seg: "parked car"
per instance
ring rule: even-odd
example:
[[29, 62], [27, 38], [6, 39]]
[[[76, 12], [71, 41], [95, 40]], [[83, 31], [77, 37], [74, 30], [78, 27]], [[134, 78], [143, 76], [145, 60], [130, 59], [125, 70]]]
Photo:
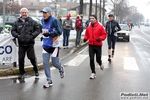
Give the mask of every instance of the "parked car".
[[[10, 29], [8, 30], [10, 31], [14, 23], [17, 19], [15, 16], [5, 16], [5, 28]], [[2, 17], [2, 20], [0, 22], [0, 33], [3, 29], [3, 17], [1, 15], [0, 20]], [[8, 28], [8, 27], [9, 27], [10, 28]]]
[[126, 40], [128, 43], [130, 40], [130, 33], [129, 28], [127, 24], [119, 24], [121, 28], [121, 31], [116, 32], [117, 37], [117, 41], [120, 40]]
[[14, 16], [6, 16], [5, 19], [5, 25], [9, 25], [13, 26], [14, 22], [18, 19]]

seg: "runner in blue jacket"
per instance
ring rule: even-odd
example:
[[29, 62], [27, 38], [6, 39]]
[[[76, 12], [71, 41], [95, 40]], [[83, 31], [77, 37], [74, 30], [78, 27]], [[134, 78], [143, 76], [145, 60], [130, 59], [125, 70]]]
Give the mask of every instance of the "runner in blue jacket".
[[53, 85], [50, 71], [50, 65], [49, 63], [50, 59], [50, 55], [51, 57], [53, 66], [57, 68], [58, 69], [60, 73], [60, 77], [63, 78], [64, 76], [64, 68], [61, 64], [61, 62], [59, 58], [59, 37], [62, 33], [62, 27], [60, 21], [52, 16], [51, 13], [52, 12], [51, 8], [47, 7], [45, 7], [41, 12], [43, 13], [42, 26], [42, 33], [43, 37], [42, 42], [43, 52], [42, 57], [43, 55], [43, 62], [45, 74], [47, 78], [47, 82], [42, 86], [45, 88], [47, 88]]

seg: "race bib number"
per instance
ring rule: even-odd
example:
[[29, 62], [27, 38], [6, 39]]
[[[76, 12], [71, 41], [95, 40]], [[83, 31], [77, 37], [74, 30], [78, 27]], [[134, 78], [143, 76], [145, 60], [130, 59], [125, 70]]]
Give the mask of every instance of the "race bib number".
[[49, 32], [48, 29], [42, 29], [42, 34]]
[[[42, 29], [42, 34], [49, 32], [48, 29]], [[50, 37], [45, 37], [43, 34], [43, 38], [48, 38]]]

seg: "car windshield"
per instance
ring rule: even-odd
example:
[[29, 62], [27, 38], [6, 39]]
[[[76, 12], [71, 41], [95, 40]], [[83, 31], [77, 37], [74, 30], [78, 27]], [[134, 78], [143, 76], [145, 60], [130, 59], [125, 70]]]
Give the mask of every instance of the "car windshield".
[[8, 22], [15, 22], [16, 21], [16, 17], [11, 17], [4, 19]]
[[128, 31], [129, 29], [128, 25], [124, 24], [120, 24], [121, 31], [122, 30]]

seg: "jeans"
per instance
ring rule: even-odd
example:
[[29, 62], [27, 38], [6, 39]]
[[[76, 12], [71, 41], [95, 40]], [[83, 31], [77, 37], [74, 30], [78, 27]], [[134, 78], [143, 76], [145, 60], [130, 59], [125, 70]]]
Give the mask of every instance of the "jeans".
[[69, 42], [70, 30], [68, 30], [64, 29], [63, 32], [63, 46], [68, 46], [69, 44]]
[[[47, 81], [51, 81], [52, 80], [51, 76], [50, 67], [50, 63], [49, 63], [51, 54], [49, 53], [44, 53], [42, 54], [43, 58], [43, 62], [45, 74], [47, 78]], [[61, 66], [62, 68], [61, 63], [61, 62], [59, 58], [60, 57], [51, 57], [52, 58], [52, 62], [53, 66], [59, 70], [61, 70]]]
[[77, 31], [76, 36], [76, 43], [75, 44], [76, 46], [80, 44], [81, 36], [82, 30], [76, 29], [76, 33]]

